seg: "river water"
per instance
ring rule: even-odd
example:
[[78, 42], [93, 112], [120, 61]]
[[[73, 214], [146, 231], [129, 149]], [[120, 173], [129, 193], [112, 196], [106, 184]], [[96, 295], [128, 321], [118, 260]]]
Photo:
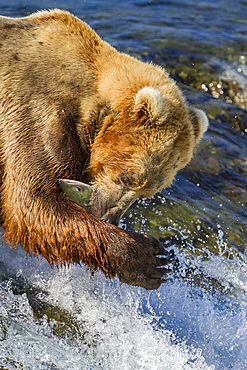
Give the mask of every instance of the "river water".
[[179, 262], [178, 266], [157, 291], [152, 292], [106, 280], [99, 271], [93, 275], [84, 267], [77, 266], [53, 271], [44, 259], [27, 258], [21, 248], [12, 250], [2, 242], [0, 249], [0, 369], [158, 369], [186, 370], [193, 369], [247, 369], [247, 232], [247, 88], [247, 2], [238, 0], [133, 1], [53, 0], [0, 1], [0, 14], [15, 17], [24, 16], [37, 10], [57, 7], [68, 10], [89, 23], [102, 37], [120, 50], [142, 59], [152, 61], [167, 68], [183, 90], [188, 101], [205, 110], [210, 120], [210, 127], [188, 167], [179, 173], [173, 185], [151, 199], [141, 199], [133, 205], [122, 221], [122, 226], [149, 233], [158, 238], [163, 238], [166, 245], [174, 250]]

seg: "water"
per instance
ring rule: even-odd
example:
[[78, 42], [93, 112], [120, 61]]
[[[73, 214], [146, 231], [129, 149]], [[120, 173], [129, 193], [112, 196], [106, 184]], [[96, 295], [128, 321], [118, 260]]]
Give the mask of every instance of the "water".
[[151, 292], [107, 280], [99, 271], [93, 275], [84, 267], [73, 266], [66, 269], [52, 270], [44, 259], [27, 258], [22, 248], [12, 250], [1, 242], [0, 251], [0, 369], [171, 369], [177, 370], [202, 369], [247, 369], [247, 258], [246, 254], [247, 200], [247, 112], [247, 53], [246, 48], [247, 2], [238, 0], [234, 2], [226, 0], [184, 1], [103, 1], [12, 1], [4, 2], [0, 0], [0, 14], [8, 16], [23, 16], [40, 9], [56, 7], [68, 10], [87, 22], [107, 41], [119, 49], [144, 60], [151, 60], [167, 68], [180, 85], [189, 101], [207, 112], [210, 119], [210, 128], [188, 167], [179, 173], [173, 186], [151, 199], [140, 200], [133, 205], [122, 222], [122, 226], [149, 233], [164, 240], [168, 248], [173, 248], [180, 264], [158, 291]]

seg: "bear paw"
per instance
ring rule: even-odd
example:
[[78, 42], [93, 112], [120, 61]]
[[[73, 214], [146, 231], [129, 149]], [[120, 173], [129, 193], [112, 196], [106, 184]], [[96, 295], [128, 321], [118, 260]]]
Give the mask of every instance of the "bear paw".
[[150, 290], [159, 288], [162, 282], [166, 280], [166, 275], [174, 270], [169, 266], [172, 262], [174, 257], [173, 252], [169, 252], [162, 246], [158, 240], [151, 236], [143, 234], [133, 233], [129, 233], [135, 242], [122, 254], [122, 262], [118, 270], [118, 276], [121, 282], [146, 288]]

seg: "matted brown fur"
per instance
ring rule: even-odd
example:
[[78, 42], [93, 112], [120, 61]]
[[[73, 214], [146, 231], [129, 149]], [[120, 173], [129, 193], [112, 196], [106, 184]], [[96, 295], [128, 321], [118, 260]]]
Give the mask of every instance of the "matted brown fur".
[[[26, 18], [14, 19], [0, 16], [0, 118], [1, 194], [1, 214], [6, 241], [16, 246], [19, 242], [28, 253], [41, 254], [52, 264], [84, 263], [93, 268], [100, 268], [106, 276], [114, 277], [117, 273], [122, 281], [152, 289], [158, 287], [166, 270], [159, 268], [167, 261], [156, 256], [162, 253], [157, 241], [145, 235], [130, 233], [99, 219], [107, 211], [108, 222], [113, 215], [108, 212], [111, 207], [119, 217], [138, 196], [150, 196], [163, 187], [170, 185], [177, 171], [190, 161], [194, 147], [208, 126], [203, 113], [188, 107], [175, 83], [164, 70], [151, 64], [143, 63], [127, 55], [118, 52], [103, 40], [85, 23], [67, 12], [55, 10], [47, 12], [39, 12]], [[91, 182], [96, 190], [107, 201], [101, 210], [95, 206], [94, 215], [90, 214], [67, 199], [58, 184], [58, 178], [68, 178]], [[120, 184], [119, 178], [128, 173], [129, 189]]]

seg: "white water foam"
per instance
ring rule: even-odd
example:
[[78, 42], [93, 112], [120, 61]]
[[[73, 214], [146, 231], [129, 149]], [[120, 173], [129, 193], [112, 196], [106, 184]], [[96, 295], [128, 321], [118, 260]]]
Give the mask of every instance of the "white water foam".
[[[147, 369], [172, 369], [176, 370], [203, 369], [247, 369], [246, 355], [247, 329], [246, 305], [243, 301], [221, 300], [211, 295], [206, 290], [179, 280], [166, 283], [157, 291], [149, 292], [143, 289], [120, 284], [117, 280], [112, 283], [99, 272], [92, 275], [87, 269], [74, 266], [53, 271], [44, 259], [26, 258], [25, 253], [19, 248], [12, 250], [0, 247], [0, 261], [2, 269], [7, 269], [8, 278], [0, 284], [0, 366], [8, 365], [9, 370], [22, 365], [24, 369]], [[38, 291], [39, 299], [68, 313], [76, 324], [77, 330], [73, 337], [64, 323], [64, 333], [62, 337], [51, 331], [55, 321], [43, 315], [42, 320], [35, 318], [26, 293], [14, 294], [11, 283], [11, 276], [22, 278]], [[68, 335], [66, 340], [66, 330]]]

